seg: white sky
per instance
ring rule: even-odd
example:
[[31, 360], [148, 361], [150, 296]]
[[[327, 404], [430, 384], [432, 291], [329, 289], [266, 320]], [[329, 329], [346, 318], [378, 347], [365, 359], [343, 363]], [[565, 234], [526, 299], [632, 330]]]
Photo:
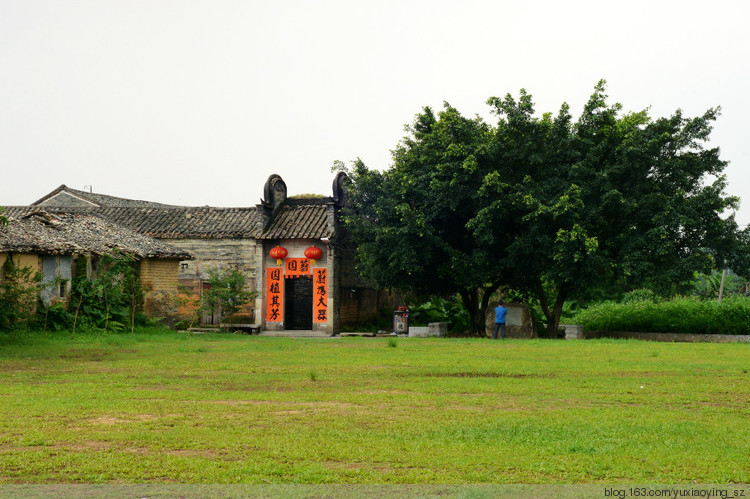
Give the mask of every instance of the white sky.
[[403, 128], [425, 104], [439, 109], [446, 100], [466, 115], [488, 116], [487, 98], [526, 88], [535, 98], [537, 112], [556, 111], [565, 100], [577, 116], [599, 78], [607, 79], [610, 102], [622, 102], [626, 111], [651, 107], [652, 116], [668, 115], [680, 107], [691, 117], [719, 104], [724, 110], [714, 129], [712, 144], [720, 147], [728, 166], [729, 193], [745, 199], [737, 221], [750, 224], [750, 143], [747, 122], [750, 109], [750, 1], [487, 1], [319, 1], [0, 0], [0, 205], [29, 204], [63, 183], [78, 190], [90, 184], [97, 193], [185, 205], [248, 206], [258, 203], [266, 177], [275, 172], [285, 178], [290, 194], [312, 192], [330, 195], [333, 161], [361, 158], [372, 168], [384, 169], [390, 165], [390, 153], [404, 134]]

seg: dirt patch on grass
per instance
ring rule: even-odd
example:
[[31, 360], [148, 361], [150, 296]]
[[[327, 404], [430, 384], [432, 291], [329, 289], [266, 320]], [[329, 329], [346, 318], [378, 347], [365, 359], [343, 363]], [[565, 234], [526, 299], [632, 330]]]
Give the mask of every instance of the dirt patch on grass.
[[201, 402], [207, 403], [225, 405], [231, 406], [250, 405], [264, 405], [277, 404], [279, 403], [274, 401], [258, 400], [204, 400]]
[[67, 451], [84, 452], [93, 450], [96, 451], [107, 450], [113, 447], [110, 442], [96, 441], [85, 441], [73, 445], [63, 444], [59, 444], [51, 447], [54, 449], [63, 451]]
[[198, 449], [177, 449], [164, 452], [169, 455], [183, 457], [202, 457], [215, 459], [221, 455], [214, 450], [206, 449], [196, 450]]
[[132, 415], [127, 418], [112, 416], [103, 416], [87, 420], [89, 423], [105, 425], [113, 425], [133, 423], [149, 421], [155, 421], [159, 419], [157, 416], [150, 414], [139, 414], [135, 415]]
[[543, 378], [552, 377], [550, 375], [515, 373], [480, 372], [443, 372], [441, 373], [426, 373], [422, 376], [429, 377], [452, 378], [510, 378], [514, 379], [533, 378]]

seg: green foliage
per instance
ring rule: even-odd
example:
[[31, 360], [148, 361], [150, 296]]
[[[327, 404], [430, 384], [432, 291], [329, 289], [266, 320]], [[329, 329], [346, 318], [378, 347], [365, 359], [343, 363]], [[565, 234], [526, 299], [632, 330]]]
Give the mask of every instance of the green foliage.
[[396, 348], [398, 345], [398, 341], [396, 338], [390, 337], [392, 338], [388, 338], [387, 345], [390, 348]]
[[640, 285], [665, 296], [690, 289], [694, 271], [704, 271], [727, 264], [742, 271], [750, 266], [750, 231], [740, 231], [733, 217], [722, 219], [723, 212], [736, 207], [739, 199], [725, 194], [726, 181], [718, 148], [705, 148], [719, 109], [710, 109], [701, 116], [688, 119], [678, 109], [672, 116], [652, 119], [646, 111], [623, 113], [621, 104], [608, 104], [604, 81], [599, 82], [577, 121], [565, 103], [557, 114], [535, 115], [533, 98], [522, 89], [519, 97], [490, 98], [488, 102], [497, 117], [496, 125], [464, 117], [447, 103], [437, 116], [429, 107], [420, 113], [393, 154], [393, 167], [385, 172], [370, 170], [358, 159], [350, 168], [352, 209], [343, 217], [357, 247], [358, 266], [363, 275], [386, 287], [395, 287], [425, 294], [460, 294], [471, 317], [472, 330], [480, 332], [489, 297], [502, 284], [536, 297], [547, 322], [548, 333], [555, 334], [566, 300], [587, 297], [593, 289], [630, 289]]
[[249, 314], [237, 313], [238, 314], [231, 315], [222, 319], [222, 323], [227, 324], [253, 324], [253, 315]]
[[135, 321], [137, 312], [143, 298], [143, 291], [135, 271], [135, 259], [129, 255], [117, 253], [113, 255], [104, 255], [100, 257], [99, 268], [92, 279], [88, 279], [84, 276], [78, 276], [73, 279], [68, 311], [73, 314], [73, 333], [79, 326], [79, 322], [84, 327], [121, 332], [131, 328]]
[[[690, 294], [705, 299], [714, 298], [718, 297], [721, 284], [722, 272], [716, 271], [710, 274], [696, 273], [693, 282], [693, 287]], [[723, 297], [734, 296], [748, 296], [748, 283], [742, 278], [734, 274], [728, 273], [725, 279]]]
[[7, 217], [4, 215], [5, 211], [3, 207], [0, 207], [0, 226], [7, 225], [8, 221]]
[[651, 332], [691, 334], [750, 334], [750, 299], [737, 297], [725, 298], [720, 305], [716, 300], [705, 301], [694, 298], [681, 297], [670, 300], [657, 302], [646, 300], [632, 301], [628, 303], [605, 302], [582, 311], [576, 316], [576, 321], [584, 326], [585, 330], [596, 331]]
[[14, 256], [9, 254], [0, 271], [0, 330], [6, 331], [20, 328], [27, 329], [35, 318], [37, 300], [41, 289], [42, 275], [31, 268], [26, 266], [18, 266], [14, 261]]
[[325, 198], [326, 196], [320, 194], [310, 193], [302, 193], [300, 194], [293, 195], [288, 198], [295, 199], [316, 199]]
[[646, 301], [650, 302], [654, 302], [656, 300], [656, 296], [653, 291], [649, 289], [641, 288], [625, 293], [622, 300], [622, 304], [627, 304]]
[[218, 310], [222, 317], [228, 317], [238, 313], [241, 308], [256, 298], [258, 292], [245, 290], [246, 281], [244, 273], [237, 269], [223, 269], [216, 267], [207, 270], [208, 277], [207, 282], [211, 287], [204, 291], [201, 300], [200, 313], [212, 313]]
[[430, 300], [416, 305], [409, 306], [410, 319], [410, 325], [417, 326], [425, 326], [432, 322], [448, 322], [448, 326], [449, 330], [460, 332], [466, 331], [469, 327], [469, 315], [467, 310], [459, 300], [448, 300], [438, 297], [434, 297]]
[[74, 320], [73, 314], [69, 313], [64, 303], [53, 303], [47, 307], [42, 303], [38, 308], [39, 315], [38, 320], [45, 332], [48, 327], [56, 331], [68, 329], [72, 327]]

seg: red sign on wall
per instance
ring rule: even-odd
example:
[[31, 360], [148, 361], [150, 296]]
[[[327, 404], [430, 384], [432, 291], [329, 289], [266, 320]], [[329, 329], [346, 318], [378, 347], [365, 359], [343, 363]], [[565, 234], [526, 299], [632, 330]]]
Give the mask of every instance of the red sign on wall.
[[267, 302], [266, 317], [267, 322], [283, 323], [283, 279], [282, 268], [278, 267], [267, 267], [267, 289], [266, 298]]
[[304, 276], [310, 276], [310, 264], [309, 259], [305, 258], [287, 258], [285, 261], [285, 277], [290, 278], [294, 278]]
[[314, 323], [326, 323], [328, 319], [327, 310], [328, 312], [328, 295], [327, 268], [315, 268], [313, 271], [313, 319]]

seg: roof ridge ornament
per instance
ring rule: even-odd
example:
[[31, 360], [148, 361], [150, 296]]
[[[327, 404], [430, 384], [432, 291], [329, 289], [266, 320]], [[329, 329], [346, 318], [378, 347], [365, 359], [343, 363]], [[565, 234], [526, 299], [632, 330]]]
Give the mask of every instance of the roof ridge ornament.
[[348, 176], [345, 172], [341, 171], [335, 176], [332, 186], [333, 194], [333, 199], [337, 206], [344, 206], [348, 200], [348, 186], [351, 182]]
[[269, 177], [264, 186], [264, 199], [261, 200], [262, 204], [273, 209], [274, 211], [286, 201], [287, 197], [287, 186], [281, 177], [277, 174], [271, 174]]

